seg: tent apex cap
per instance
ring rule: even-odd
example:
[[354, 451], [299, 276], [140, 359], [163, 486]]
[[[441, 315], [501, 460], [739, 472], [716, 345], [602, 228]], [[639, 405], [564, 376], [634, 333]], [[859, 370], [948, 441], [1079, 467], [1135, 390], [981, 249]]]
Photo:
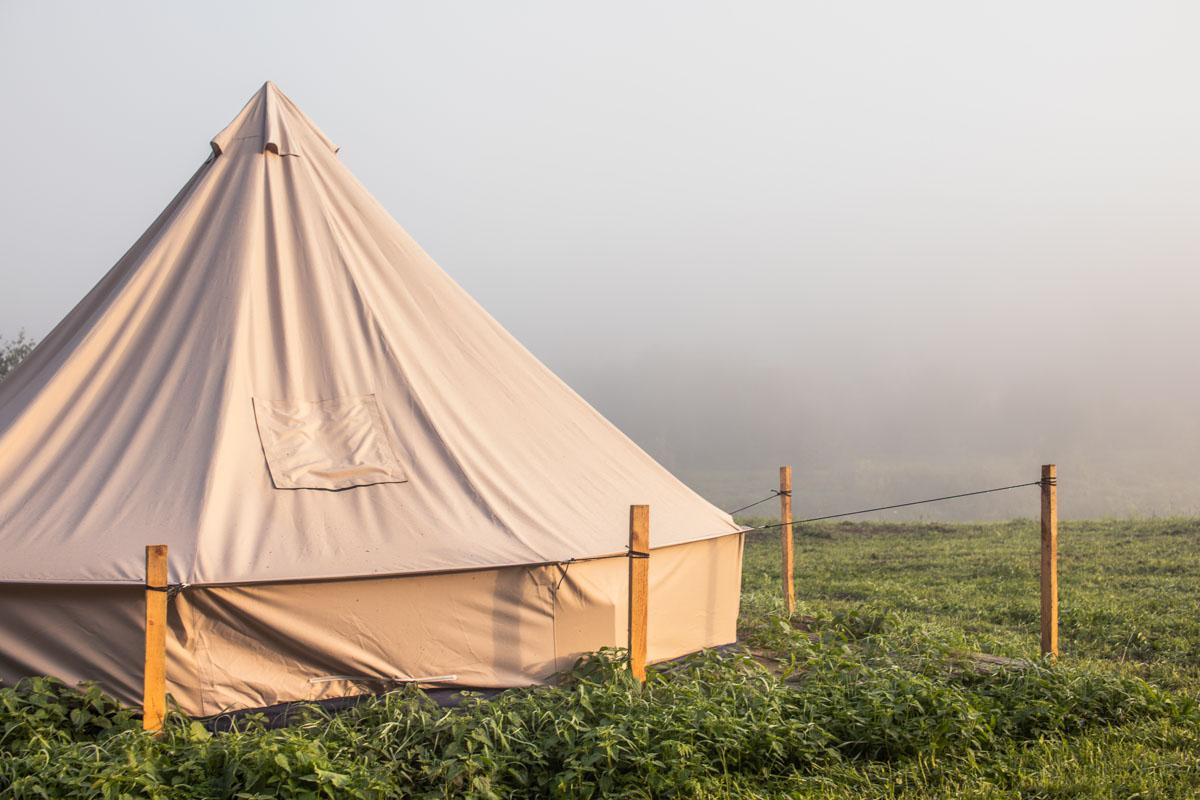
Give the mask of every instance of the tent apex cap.
[[299, 108], [272, 80], [266, 80], [228, 126], [211, 139], [214, 156], [226, 154], [239, 145], [252, 145], [257, 153], [272, 153], [279, 156], [303, 156], [306, 150], [321, 147], [335, 154], [339, 149]]

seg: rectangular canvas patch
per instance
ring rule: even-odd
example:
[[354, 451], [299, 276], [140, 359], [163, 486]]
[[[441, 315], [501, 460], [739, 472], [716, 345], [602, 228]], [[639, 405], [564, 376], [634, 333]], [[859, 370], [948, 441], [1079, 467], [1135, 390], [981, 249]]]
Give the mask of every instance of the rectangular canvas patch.
[[387, 438], [375, 395], [355, 396], [313, 401], [288, 401], [253, 399], [257, 427], [273, 483], [277, 489], [318, 489], [333, 490], [384, 483], [403, 482], [407, 479]]

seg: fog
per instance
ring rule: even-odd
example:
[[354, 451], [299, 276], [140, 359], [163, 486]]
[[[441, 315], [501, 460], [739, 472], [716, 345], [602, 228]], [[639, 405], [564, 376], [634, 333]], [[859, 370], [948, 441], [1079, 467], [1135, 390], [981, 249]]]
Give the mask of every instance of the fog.
[[[1190, 3], [616, 3], [194, 4], [22, 4], [0, 2], [0, 335], [44, 335], [124, 252], [208, 154], [208, 143], [266, 78], [274, 80], [342, 147], [341, 158], [437, 261], [537, 355], [666, 466], [727, 509], [769, 494], [780, 463], [795, 465], [798, 516], [815, 515], [1037, 479], [1040, 463], [1058, 462], [1064, 517], [1200, 513], [1200, 320], [1200, 105], [1195, 101], [1200, 7]], [[1036, 488], [876, 515], [888, 518], [984, 518], [1037, 515]]]

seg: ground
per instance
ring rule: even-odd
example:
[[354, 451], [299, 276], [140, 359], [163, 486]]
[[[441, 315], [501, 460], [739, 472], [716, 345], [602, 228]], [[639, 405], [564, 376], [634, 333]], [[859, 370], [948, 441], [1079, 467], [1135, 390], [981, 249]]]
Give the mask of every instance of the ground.
[[1062, 658], [1051, 664], [1038, 657], [1038, 528], [1034, 520], [974, 525], [851, 523], [808, 525], [797, 534], [797, 614], [781, 613], [776, 533], [752, 535], [746, 550], [740, 647], [654, 668], [644, 688], [629, 680], [619, 651], [602, 653], [581, 665], [557, 687], [513, 692], [452, 711], [438, 708], [413, 690], [394, 693], [333, 716], [315, 710], [287, 730], [268, 730], [249, 721], [236, 733], [212, 735], [200, 725], [175, 715], [160, 738], [140, 733], [136, 719], [92, 690], [79, 693], [43, 680], [0, 691], [0, 797], [545, 797], [1094, 798], [1192, 798], [1200, 793], [1200, 519], [1064, 522], [1061, 529]]
[[[805, 527], [796, 538], [797, 612], [823, 619], [886, 619], [884, 638], [909, 631], [928, 639], [925, 655], [990, 654], [1037, 661], [1039, 653], [1039, 528], [1035, 519], [985, 524], [899, 524], [846, 522]], [[1060, 661], [1054, 670], [1141, 679], [1173, 696], [1185, 708], [1200, 698], [1200, 520], [1169, 519], [1063, 522], [1060, 526]], [[979, 797], [1200, 797], [1200, 742], [1194, 710], [1175, 718], [1114, 722], [1100, 719], [1071, 734], [1007, 741], [981, 755], [987, 764], [956, 766], [926, 776], [917, 763], [900, 760], [863, 769], [861, 784], [852, 779], [826, 796]], [[763, 534], [747, 548], [743, 593], [743, 634], [752, 640], [778, 603], [777, 537]], [[1062, 694], [1067, 715], [1087, 698]], [[885, 775], [902, 783], [888, 788]]]

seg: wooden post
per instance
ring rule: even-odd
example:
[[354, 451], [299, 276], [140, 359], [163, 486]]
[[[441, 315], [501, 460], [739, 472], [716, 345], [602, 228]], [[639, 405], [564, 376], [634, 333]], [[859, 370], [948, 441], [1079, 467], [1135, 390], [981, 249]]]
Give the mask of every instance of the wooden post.
[[781, 466], [779, 471], [780, 479], [779, 487], [781, 524], [782, 561], [781, 574], [783, 593], [786, 610], [790, 616], [795, 610], [794, 575], [794, 553], [792, 515], [792, 470], [790, 466]]
[[146, 600], [143, 728], [148, 731], [161, 731], [166, 711], [166, 671], [165, 660], [168, 596], [168, 545], [147, 545], [146, 550]]
[[631, 672], [636, 680], [644, 682], [646, 675], [648, 603], [649, 539], [649, 505], [632, 505], [630, 509], [629, 540], [629, 604], [628, 645]]
[[1058, 636], [1057, 532], [1058, 519], [1057, 504], [1056, 465], [1042, 465], [1041, 498], [1041, 654], [1055, 658], [1059, 655]]

